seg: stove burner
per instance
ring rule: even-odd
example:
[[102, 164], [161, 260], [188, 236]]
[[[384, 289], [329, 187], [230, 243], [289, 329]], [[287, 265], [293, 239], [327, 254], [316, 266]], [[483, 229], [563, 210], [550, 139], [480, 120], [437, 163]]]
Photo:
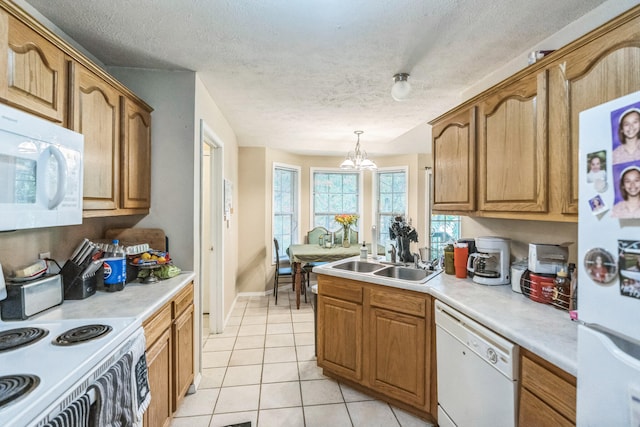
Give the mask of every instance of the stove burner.
[[37, 341], [42, 338], [48, 335], [49, 331], [44, 329], [33, 327], [26, 327], [24, 328], [20, 328], [12, 329], [0, 332], [0, 352], [2, 352], [18, 348]]
[[112, 329], [110, 325], [93, 324], [91, 325], [86, 325], [71, 329], [58, 336], [53, 342], [54, 345], [68, 346], [92, 340], [109, 333]]
[[3, 407], [8, 404], [27, 394], [38, 386], [40, 382], [40, 378], [34, 375], [18, 374], [16, 375], [0, 376], [0, 407]]

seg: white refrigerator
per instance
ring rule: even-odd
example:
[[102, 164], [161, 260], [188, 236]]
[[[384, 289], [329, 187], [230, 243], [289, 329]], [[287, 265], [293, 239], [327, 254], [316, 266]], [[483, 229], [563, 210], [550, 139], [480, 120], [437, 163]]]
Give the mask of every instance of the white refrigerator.
[[577, 426], [640, 426], [640, 91], [614, 100], [580, 113], [579, 120], [579, 166], [578, 285], [578, 313], [580, 323], [578, 327]]

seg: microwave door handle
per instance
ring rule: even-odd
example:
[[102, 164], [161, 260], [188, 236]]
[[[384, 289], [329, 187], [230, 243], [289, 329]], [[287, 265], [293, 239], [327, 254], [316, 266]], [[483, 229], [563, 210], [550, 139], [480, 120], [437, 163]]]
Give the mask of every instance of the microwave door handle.
[[53, 198], [49, 200], [48, 209], [53, 209], [57, 207], [63, 200], [65, 196], [67, 189], [67, 165], [64, 157], [60, 150], [52, 144], [49, 148], [50, 152], [56, 160], [58, 164], [57, 173], [58, 171], [57, 182], [57, 189], [56, 193]]

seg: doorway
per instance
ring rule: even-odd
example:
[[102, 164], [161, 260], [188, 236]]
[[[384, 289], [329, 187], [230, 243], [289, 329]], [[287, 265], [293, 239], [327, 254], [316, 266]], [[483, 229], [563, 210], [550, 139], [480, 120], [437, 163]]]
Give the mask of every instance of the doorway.
[[211, 333], [222, 333], [224, 325], [224, 258], [223, 219], [222, 214], [223, 210], [224, 160], [223, 143], [202, 119], [200, 122], [201, 164], [200, 227], [201, 232], [200, 247], [200, 298], [202, 310], [202, 314], [209, 314], [209, 329]]

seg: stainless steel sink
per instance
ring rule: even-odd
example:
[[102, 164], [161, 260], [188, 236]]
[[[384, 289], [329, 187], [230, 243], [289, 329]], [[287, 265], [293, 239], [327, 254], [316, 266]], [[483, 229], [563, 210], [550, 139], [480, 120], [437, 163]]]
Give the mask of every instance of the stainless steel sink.
[[350, 261], [335, 265], [331, 268], [346, 270], [356, 272], [364, 273], [368, 273], [373, 272], [380, 269], [384, 267], [383, 265], [377, 263], [373, 263], [362, 261]]
[[424, 282], [434, 272], [421, 269], [412, 268], [406, 267], [395, 266], [391, 266], [375, 272], [373, 274], [378, 276], [415, 282]]

